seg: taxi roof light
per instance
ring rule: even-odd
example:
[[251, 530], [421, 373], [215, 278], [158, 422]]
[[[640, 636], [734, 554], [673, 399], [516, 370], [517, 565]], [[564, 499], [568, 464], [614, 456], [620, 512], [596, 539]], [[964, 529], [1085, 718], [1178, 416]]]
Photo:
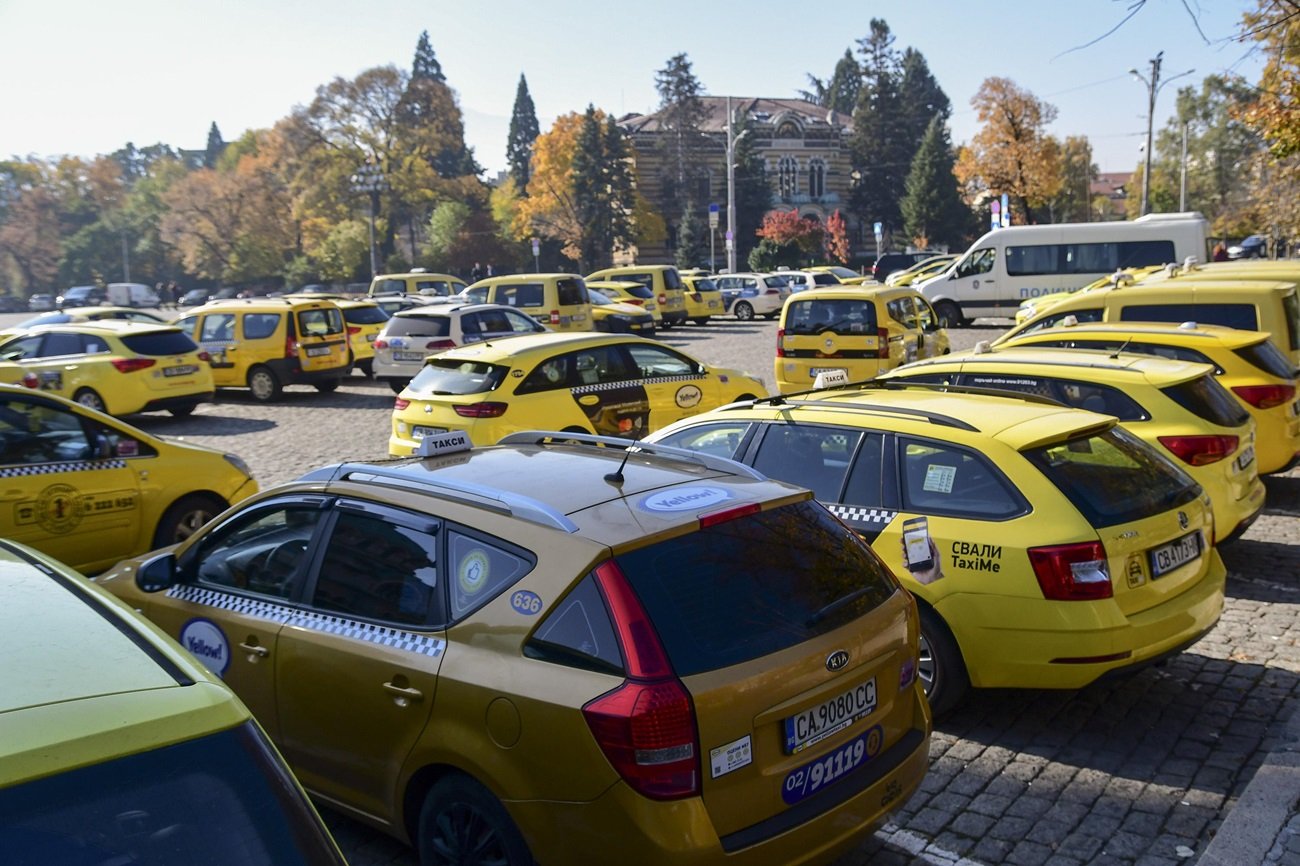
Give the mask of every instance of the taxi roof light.
[[1208, 465], [1227, 458], [1237, 450], [1239, 440], [1237, 436], [1223, 435], [1178, 435], [1178, 436], [1157, 436], [1159, 442], [1172, 453], [1187, 464], [1194, 466]]
[[1027, 553], [1044, 597], [1049, 600], [1070, 601], [1100, 600], [1113, 597], [1113, 585], [1109, 575], [1104, 548], [1099, 540], [1081, 543], [1030, 548]]

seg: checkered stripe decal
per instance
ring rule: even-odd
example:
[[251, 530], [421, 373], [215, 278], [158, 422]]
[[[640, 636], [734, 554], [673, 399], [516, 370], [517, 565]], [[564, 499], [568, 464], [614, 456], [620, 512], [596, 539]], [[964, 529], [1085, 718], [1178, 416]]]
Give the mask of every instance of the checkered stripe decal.
[[103, 469], [118, 469], [127, 467], [126, 461], [121, 459], [108, 459], [89, 461], [74, 461], [7, 467], [0, 470], [0, 478], [20, 477], [53, 474], [58, 474], [77, 471], [91, 471]]
[[896, 516], [898, 512], [874, 508], [833, 504], [826, 506], [833, 514], [848, 522], [872, 524], [878, 524], [883, 527], [891, 522]]
[[707, 377], [692, 374], [685, 374], [677, 376], [669, 376], [637, 379], [615, 382], [593, 384], [576, 386], [570, 389], [572, 394], [577, 395], [649, 385], [667, 383], [702, 381]]
[[301, 627], [327, 634], [368, 642], [386, 647], [431, 657], [440, 656], [445, 646], [445, 641], [439, 638], [408, 632], [395, 628], [357, 621], [341, 616], [299, 609], [284, 605], [229, 593], [185, 585], [171, 587], [165, 595], [179, 600], [212, 607], [291, 626]]

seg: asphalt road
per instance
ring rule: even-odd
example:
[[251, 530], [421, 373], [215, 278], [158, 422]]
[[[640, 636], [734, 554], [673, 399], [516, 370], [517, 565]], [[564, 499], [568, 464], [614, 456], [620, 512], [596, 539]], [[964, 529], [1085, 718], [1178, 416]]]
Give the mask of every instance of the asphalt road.
[[[838, 863], [851, 864], [1165, 864], [1194, 863], [1269, 750], [1280, 742], [1300, 689], [1300, 472], [1267, 479], [1268, 498], [1264, 516], [1240, 540], [1222, 551], [1230, 571], [1227, 604], [1221, 622], [1207, 637], [1163, 666], [1075, 692], [993, 690], [977, 693], [934, 731], [929, 773], [920, 791], [875, 835]], [[291, 386], [279, 404], [259, 405], [241, 391], [226, 392], [185, 420], [159, 413], [128, 419], [147, 430], [240, 453], [264, 487], [291, 479], [311, 468], [339, 460], [384, 457], [393, 395], [389, 388], [355, 375], [331, 395]], [[771, 386], [776, 323], [724, 321], [662, 333], [663, 340], [703, 360], [757, 374]], [[414, 853], [369, 828], [327, 811], [327, 817], [353, 866], [383, 863], [416, 864]], [[999, 334], [1003, 327], [978, 327], [950, 332], [955, 350]], [[25, 318], [0, 314], [0, 328]]]

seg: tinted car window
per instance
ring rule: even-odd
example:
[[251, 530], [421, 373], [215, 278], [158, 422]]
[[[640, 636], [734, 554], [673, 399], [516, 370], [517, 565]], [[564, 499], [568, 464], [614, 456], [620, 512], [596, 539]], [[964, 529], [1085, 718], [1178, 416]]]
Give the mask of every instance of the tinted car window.
[[448, 562], [447, 567], [452, 619], [460, 619], [486, 603], [531, 571], [537, 560], [529, 553], [497, 540], [489, 541], [477, 534], [453, 529], [448, 532]]
[[[498, 285], [494, 299], [495, 302], [515, 307], [539, 307], [544, 305], [544, 287], [539, 283], [531, 283], [527, 284], [514, 284]], [[581, 303], [581, 300], [573, 302]]]
[[1249, 414], [1210, 373], [1189, 381], [1161, 389], [1168, 396], [1181, 406], [1199, 417], [1217, 425], [1231, 427], [1243, 425], [1250, 419]]
[[871, 549], [820, 505], [805, 501], [729, 520], [618, 556], [616, 560], [653, 621], [677, 675], [687, 676], [748, 661], [797, 645], [848, 623], [879, 606], [898, 589], [891, 572]]
[[[264, 339], [272, 336], [279, 327], [280, 315], [273, 313], [250, 313], [243, 317], [243, 331], [245, 339]], [[205, 321], [204, 331], [206, 335], [207, 329]]]
[[1151, 304], [1127, 305], [1121, 308], [1121, 321], [1180, 322], [1192, 319], [1202, 323], [1215, 324], [1245, 330], [1259, 330], [1256, 307], [1250, 304], [1231, 304], [1221, 303], [1189, 305], [1185, 303]]
[[1192, 501], [1202, 494], [1200, 485], [1166, 458], [1122, 428], [1116, 427], [1099, 435], [1071, 440], [1022, 452], [1065, 496], [1096, 529], [1153, 516]]
[[669, 435], [657, 437], [657, 444], [665, 445], [703, 452], [730, 459], [735, 458], [751, 425], [747, 422], [722, 422], [692, 426]]
[[84, 351], [84, 342], [82, 336], [77, 334], [49, 333], [42, 342], [38, 356], [45, 357], [79, 354]]
[[1132, 338], [1081, 338], [1043, 341], [1035, 341], [1032, 345], [1044, 347], [1100, 350], [1149, 355], [1171, 359], [1213, 365], [1220, 374], [1224, 371], [1201, 351], [1182, 346], [1141, 342]]
[[814, 426], [772, 425], [767, 428], [753, 462], [754, 467], [768, 476], [811, 489], [817, 499], [824, 502], [839, 502], [850, 459], [861, 438], [861, 433]]
[[615, 674], [623, 673], [624, 660], [603, 598], [593, 576], [587, 575], [573, 591], [553, 608], [526, 645], [524, 651], [527, 656]]
[[556, 282], [558, 302], [562, 306], [578, 305], [584, 302], [586, 289], [584, 283], [577, 279], [561, 279]]
[[1140, 404], [1117, 388], [1074, 379], [1041, 376], [1028, 373], [966, 373], [956, 379], [962, 385], [1032, 394], [1054, 400], [1068, 406], [1111, 415], [1125, 421], [1149, 420], [1151, 414]]
[[440, 623], [444, 621], [437, 567], [437, 534], [433, 527], [419, 528], [390, 521], [380, 516], [340, 509], [331, 531], [312, 598], [313, 607], [363, 618], [407, 624]]
[[335, 308], [310, 309], [301, 311], [297, 314], [299, 333], [306, 336], [315, 336], [324, 337], [342, 334], [345, 330], [342, 313], [336, 306]]
[[375, 306], [361, 306], [359, 307], [351, 307], [343, 311], [344, 318], [348, 322], [354, 324], [377, 324], [385, 322], [389, 317], [382, 308]]
[[451, 359], [432, 358], [427, 360], [422, 368], [411, 381], [408, 387], [416, 391], [438, 394], [459, 395], [481, 393], [495, 390], [504, 380], [510, 368], [484, 363]]
[[1068, 317], [1072, 317], [1079, 323], [1102, 321], [1104, 311], [1100, 308], [1089, 308], [1054, 314], [1045, 316], [1024, 328], [1020, 333], [1030, 333], [1042, 329], [1057, 326]]
[[194, 552], [192, 561], [197, 562], [196, 575], [201, 582], [286, 599], [293, 597], [300, 586], [307, 559], [307, 552], [321, 513], [319, 508], [299, 506], [279, 506], [255, 511], [239, 517], [236, 522], [205, 538], [201, 551]]
[[908, 439], [900, 441], [901, 486], [904, 509], [929, 514], [947, 514], [985, 520], [1007, 519], [1028, 512], [1028, 506], [1015, 489], [982, 455], [938, 441]]
[[87, 459], [93, 455], [90, 443], [77, 415], [40, 403], [14, 399], [0, 401], [0, 463], [13, 465]]
[[450, 315], [394, 315], [385, 328], [386, 336], [412, 336], [445, 337], [450, 333]]
[[406, 289], [406, 282], [402, 280], [389, 279], [379, 281], [373, 289], [373, 293], [405, 293]]
[[850, 334], [866, 334], [874, 336], [877, 329], [875, 306], [871, 301], [851, 299], [811, 299], [791, 303], [786, 313], [786, 330], [788, 334], [799, 335], [829, 333], [845, 335]]
[[1300, 300], [1295, 293], [1290, 293], [1283, 298], [1283, 305], [1288, 333], [1288, 346], [1293, 351], [1300, 350]]
[[1257, 368], [1277, 377], [1286, 378], [1293, 378], [1297, 372], [1287, 357], [1270, 340], [1264, 340], [1253, 345], [1239, 348], [1233, 351], [1241, 358]]
[[181, 331], [169, 330], [121, 336], [121, 342], [133, 352], [140, 355], [156, 356], [185, 354], [198, 351], [198, 347], [192, 339]]
[[678, 271], [674, 268], [666, 268], [663, 274], [665, 287], [670, 290], [683, 288], [683, 284]]

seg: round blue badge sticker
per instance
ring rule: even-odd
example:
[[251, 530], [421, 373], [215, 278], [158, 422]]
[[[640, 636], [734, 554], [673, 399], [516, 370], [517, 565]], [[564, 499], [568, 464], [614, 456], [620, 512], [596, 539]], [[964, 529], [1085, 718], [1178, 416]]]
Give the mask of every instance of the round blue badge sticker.
[[646, 511], [667, 513], [700, 510], [711, 507], [732, 498], [731, 492], [722, 488], [707, 486], [689, 486], [687, 487], [676, 487], [648, 495], [641, 500], [639, 506]]
[[219, 676], [223, 675], [229, 666], [231, 658], [229, 643], [219, 626], [209, 620], [202, 618], [194, 618], [185, 623], [179, 634], [179, 643], [207, 668]]

